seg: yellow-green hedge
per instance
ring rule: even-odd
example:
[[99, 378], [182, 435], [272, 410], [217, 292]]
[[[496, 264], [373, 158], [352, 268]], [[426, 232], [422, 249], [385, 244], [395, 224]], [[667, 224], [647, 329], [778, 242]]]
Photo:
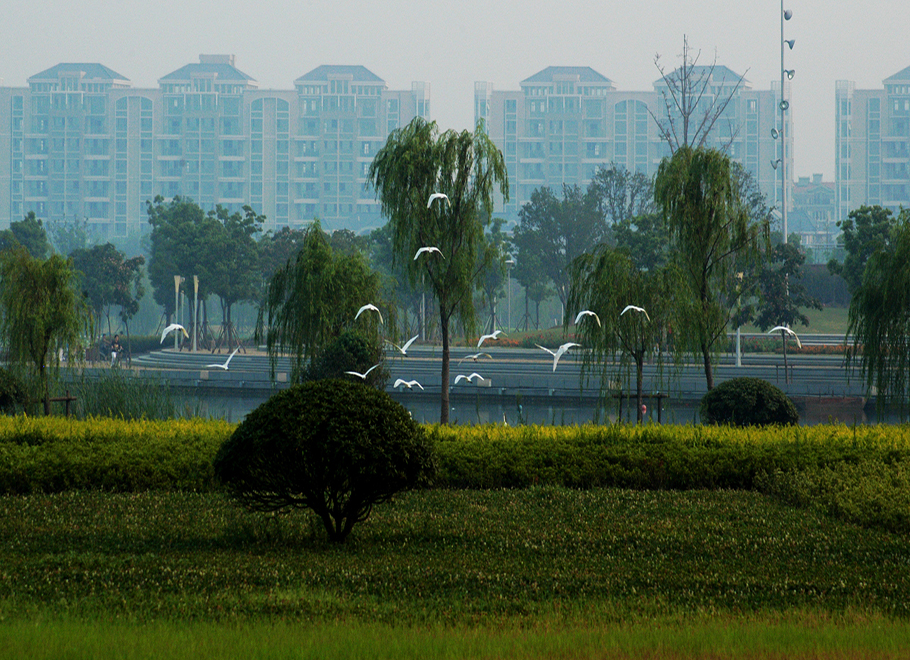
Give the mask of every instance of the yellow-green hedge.
[[56, 492], [72, 489], [99, 489], [117, 491], [129, 491], [163, 489], [206, 490], [214, 486], [212, 460], [219, 447], [233, 431], [234, 425], [218, 420], [129, 421], [105, 418], [81, 421], [55, 417], [19, 417], [0, 417], [0, 493], [13, 494], [36, 492]]

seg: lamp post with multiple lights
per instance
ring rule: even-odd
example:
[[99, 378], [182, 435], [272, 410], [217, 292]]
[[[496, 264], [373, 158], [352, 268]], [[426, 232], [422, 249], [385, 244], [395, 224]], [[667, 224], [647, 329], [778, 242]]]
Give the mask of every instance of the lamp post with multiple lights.
[[781, 172], [781, 209], [783, 240], [786, 244], [788, 238], [787, 205], [787, 168], [786, 135], [785, 131], [786, 121], [786, 114], [790, 106], [789, 102], [785, 97], [785, 81], [793, 79], [795, 69], [785, 69], [785, 51], [787, 46], [791, 51], [795, 43], [795, 39], [784, 40], [784, 23], [792, 18], [792, 10], [784, 9], [783, 0], [781, 0], [781, 12], [780, 16], [781, 26], [781, 81], [779, 106], [780, 112], [780, 130], [772, 129], [772, 137], [781, 141], [780, 157], [772, 162], [772, 167], [776, 170], [779, 165]]

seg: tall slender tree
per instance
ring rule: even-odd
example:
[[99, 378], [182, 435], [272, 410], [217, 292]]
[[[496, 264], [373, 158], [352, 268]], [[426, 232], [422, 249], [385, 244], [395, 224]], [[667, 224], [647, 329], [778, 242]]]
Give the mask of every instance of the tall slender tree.
[[43, 398], [45, 415], [50, 415], [50, 371], [59, 367], [61, 351], [68, 351], [73, 360], [78, 354], [82, 335], [91, 330], [91, 311], [74, 285], [75, 273], [70, 262], [58, 255], [43, 259], [32, 257], [24, 247], [0, 252], [0, 335], [9, 350], [10, 361], [36, 378]]
[[[470, 330], [476, 326], [473, 292], [490, 262], [482, 256], [485, 250], [484, 228], [491, 222], [494, 190], [497, 186], [504, 197], [508, 200], [508, 179], [503, 155], [488, 136], [482, 123], [478, 123], [474, 132], [450, 130], [440, 134], [435, 123], [418, 117], [392, 133], [371, 164], [369, 175], [384, 213], [392, 226], [392, 239], [396, 258], [406, 265], [411, 282], [416, 283], [422, 273], [433, 292], [438, 306], [442, 348], [440, 422], [446, 424], [449, 418], [450, 333], [452, 320], [457, 318]], [[420, 247], [438, 247], [440, 253], [425, 254], [415, 261], [414, 256]], [[428, 204], [434, 192], [447, 195]]]
[[897, 403], [903, 419], [908, 410], [910, 359], [910, 210], [904, 208], [898, 217], [887, 241], [880, 250], [870, 255], [865, 265], [860, 284], [853, 294], [849, 312], [848, 336], [852, 337], [853, 344], [848, 355], [848, 363], [859, 366], [868, 386], [877, 389], [876, 401], [880, 408], [891, 402]]
[[683, 146], [661, 162], [655, 181], [655, 198], [665, 217], [681, 278], [676, 295], [676, 316], [673, 326], [676, 345], [701, 356], [708, 390], [714, 388], [713, 355], [719, 339], [724, 337], [736, 303], [737, 289], [733, 284], [736, 261], [756, 257], [769, 248], [770, 224], [769, 217], [755, 218], [740, 195], [740, 187], [735, 185], [730, 159], [719, 150]]
[[[334, 253], [318, 221], [306, 228], [299, 251], [271, 276], [257, 319], [256, 341], [265, 340], [274, 377], [277, 360], [282, 354], [292, 355], [292, 381], [304, 381], [308, 369], [327, 347], [345, 331], [354, 329], [375, 346], [379, 345], [378, 323], [373, 314], [364, 314], [355, 322], [358, 309], [368, 302], [388, 309], [379, 298], [380, 282], [378, 274], [370, 269], [363, 255], [356, 251], [350, 254]], [[373, 365], [358, 364], [357, 368], [365, 370]]]
[[[591, 349], [584, 354], [584, 368], [601, 368], [601, 383], [609, 382], [606, 371], [617, 353], [632, 360], [635, 368], [636, 383], [637, 419], [641, 423], [643, 415], [643, 367], [646, 356], [660, 344], [666, 329], [667, 306], [671, 298], [668, 294], [668, 269], [641, 270], [624, 251], [602, 245], [574, 260], [570, 268], [571, 284], [566, 311], [566, 323], [582, 310], [593, 311], [598, 317], [584, 317], [576, 327], [576, 335], [584, 346]], [[641, 308], [643, 312], [633, 309], [623, 312], [629, 304]]]

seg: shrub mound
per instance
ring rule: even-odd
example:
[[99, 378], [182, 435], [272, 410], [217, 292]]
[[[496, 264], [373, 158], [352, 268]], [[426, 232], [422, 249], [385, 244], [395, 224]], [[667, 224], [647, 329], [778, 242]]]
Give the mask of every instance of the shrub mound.
[[309, 507], [320, 517], [330, 538], [337, 542], [343, 541], [355, 523], [366, 520], [374, 504], [389, 500], [395, 493], [420, 485], [431, 475], [434, 467], [431, 448], [422, 429], [403, 407], [385, 393], [363, 384], [331, 379], [296, 385], [275, 395], [250, 413], [220, 449], [214, 461], [215, 473], [234, 497], [250, 510], [273, 511], [288, 507]]
[[794, 404], [780, 389], [762, 379], [749, 377], [741, 377], [726, 381], [715, 387], [703, 397], [700, 407], [701, 421], [706, 424], [728, 424], [738, 426], [769, 425], [789, 425], [798, 424], [799, 416]]

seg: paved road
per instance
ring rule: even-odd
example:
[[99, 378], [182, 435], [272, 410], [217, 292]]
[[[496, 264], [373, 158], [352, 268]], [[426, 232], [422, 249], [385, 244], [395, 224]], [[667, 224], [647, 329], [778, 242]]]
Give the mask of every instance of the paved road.
[[[451, 350], [451, 380], [459, 374], [480, 373], [484, 380], [450, 386], [454, 395], [474, 393], [495, 394], [507, 396], [544, 397], [597, 398], [602, 381], [599, 375], [582, 376], [581, 354], [570, 352], [562, 357], [554, 372], [552, 356], [538, 349], [486, 349], [493, 359], [461, 360], [477, 349], [458, 347]], [[732, 355], [723, 356], [715, 368], [715, 383], [739, 376], [753, 376], [772, 382], [792, 397], [864, 397], [866, 393], [857, 373], [847, 371], [840, 356], [789, 356], [790, 382], [785, 378], [782, 355], [748, 354], [742, 356], [742, 367], [736, 368]], [[132, 363], [176, 386], [205, 386], [218, 389], [271, 389], [269, 358], [260, 351], [237, 354], [231, 362], [229, 372], [206, 366], [224, 361], [226, 356], [202, 352], [194, 354], [166, 349], [135, 358]], [[700, 399], [706, 390], [703, 368], [694, 364], [678, 366], [648, 364], [645, 368], [645, 392], [666, 392], [675, 399]], [[406, 357], [395, 353], [387, 353], [387, 365], [391, 374], [390, 384], [399, 378], [419, 381], [428, 395], [441, 390], [441, 350], [437, 347], [411, 347]], [[634, 388], [634, 371], [624, 367], [612, 367], [606, 376], [626, 392]], [[281, 358], [275, 367], [278, 386], [287, 381], [291, 361]]]

